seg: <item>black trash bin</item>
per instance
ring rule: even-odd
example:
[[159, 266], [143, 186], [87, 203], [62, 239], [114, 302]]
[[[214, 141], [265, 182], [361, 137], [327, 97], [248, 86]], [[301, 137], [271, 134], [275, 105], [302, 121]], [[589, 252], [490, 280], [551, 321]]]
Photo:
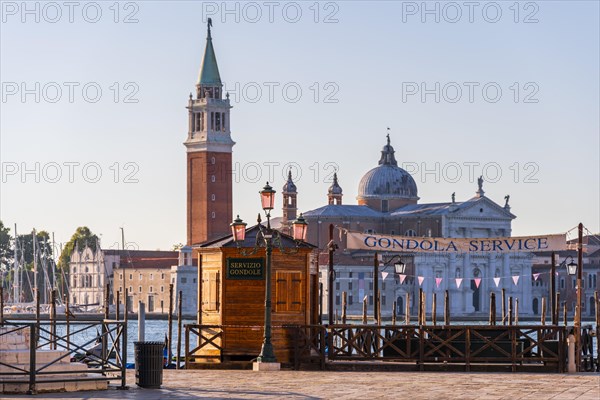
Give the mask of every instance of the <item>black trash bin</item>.
[[136, 384], [143, 388], [157, 389], [161, 387], [163, 372], [163, 349], [165, 345], [163, 342], [134, 342], [135, 364], [135, 370]]

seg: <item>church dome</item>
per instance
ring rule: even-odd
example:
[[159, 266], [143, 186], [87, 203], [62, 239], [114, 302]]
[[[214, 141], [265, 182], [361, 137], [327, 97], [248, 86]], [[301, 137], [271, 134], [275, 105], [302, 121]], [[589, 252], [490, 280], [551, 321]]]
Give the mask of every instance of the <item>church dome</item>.
[[358, 199], [371, 199], [375, 198], [388, 199], [403, 199], [418, 200], [416, 183], [410, 174], [402, 168], [398, 167], [397, 162], [394, 156], [395, 151], [391, 145], [389, 135], [388, 134], [387, 143], [383, 148], [379, 165], [366, 173], [362, 178], [359, 184], [358, 193]]

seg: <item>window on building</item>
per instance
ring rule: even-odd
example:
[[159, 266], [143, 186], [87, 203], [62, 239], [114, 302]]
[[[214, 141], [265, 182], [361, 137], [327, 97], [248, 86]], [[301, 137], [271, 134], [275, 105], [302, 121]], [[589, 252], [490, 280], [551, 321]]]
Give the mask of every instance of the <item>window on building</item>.
[[174, 284], [175, 283], [175, 279], [173, 276], [171, 279], [171, 283]]
[[193, 278], [193, 283], [195, 284], [197, 282], [196, 278]]
[[340, 282], [336, 282], [335, 286], [336, 290], [338, 290], [339, 292], [340, 288]]
[[163, 273], [161, 273], [161, 280], [164, 280], [165, 278], [165, 274]]
[[389, 209], [388, 200], [381, 200], [381, 211], [384, 212], [388, 212]]
[[336, 295], [335, 302], [336, 300], [336, 305], [340, 305], [340, 296], [338, 295]]
[[183, 284], [187, 283], [187, 278], [183, 277], [181, 279], [181, 283]]
[[149, 289], [149, 293], [153, 293], [153, 286], [150, 286]]
[[348, 290], [351, 291], [352, 289], [353, 284], [350, 280], [350, 282], [348, 282]]
[[129, 293], [132, 294], [133, 294], [133, 288], [131, 285], [129, 288]]
[[415, 231], [411, 229], [410, 229], [405, 232], [405, 236], [415, 236], [417, 235]]
[[382, 295], [381, 300], [381, 305], [384, 306], [386, 305], [386, 296], [384, 295]]
[[369, 305], [373, 305], [373, 295], [369, 295], [368, 297]]
[[142, 275], [140, 272], [139, 277], [140, 282], [142, 279]]
[[77, 267], [74, 266], [73, 269], [73, 273], [75, 274], [77, 270]]
[[130, 273], [129, 275], [129, 279], [132, 280], [133, 278], [133, 274]]
[[138, 288], [138, 292], [141, 293], [142, 291], [142, 286], [139, 286]]
[[353, 297], [354, 296], [350, 295], [348, 297], [348, 304], [351, 305], [353, 304]]
[[354, 277], [353, 276], [353, 272], [351, 271], [349, 271], [348, 276], [350, 278]]
[[160, 289], [161, 292], [164, 292], [164, 286], [161, 286]]
[[151, 272], [149, 278], [151, 280], [153, 280], [153, 275]]
[[369, 284], [369, 290], [373, 290], [373, 281], [370, 281]]
[[122, 282], [123, 278], [123, 274], [121, 272], [119, 275], [119, 278]]

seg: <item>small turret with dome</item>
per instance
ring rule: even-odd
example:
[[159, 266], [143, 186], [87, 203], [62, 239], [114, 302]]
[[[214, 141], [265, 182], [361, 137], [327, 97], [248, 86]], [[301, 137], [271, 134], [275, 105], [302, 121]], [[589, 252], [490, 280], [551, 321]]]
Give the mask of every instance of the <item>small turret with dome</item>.
[[387, 136], [387, 143], [382, 150], [379, 165], [366, 173], [362, 178], [359, 184], [357, 200], [360, 205], [366, 205], [374, 209], [385, 212], [401, 207], [408, 204], [416, 204], [419, 199], [417, 192], [417, 187], [415, 182], [411, 175], [406, 171], [398, 166], [395, 156], [395, 151], [391, 144], [389, 133]]
[[328, 188], [328, 204], [333, 205], [341, 205], [342, 201], [343, 191], [338, 182], [337, 172], [335, 172], [333, 177], [333, 181], [332, 185]]
[[282, 224], [285, 225], [289, 222], [295, 220], [297, 216], [297, 188], [292, 178], [292, 172], [290, 169], [288, 173], [288, 178], [282, 189], [283, 203], [283, 213]]

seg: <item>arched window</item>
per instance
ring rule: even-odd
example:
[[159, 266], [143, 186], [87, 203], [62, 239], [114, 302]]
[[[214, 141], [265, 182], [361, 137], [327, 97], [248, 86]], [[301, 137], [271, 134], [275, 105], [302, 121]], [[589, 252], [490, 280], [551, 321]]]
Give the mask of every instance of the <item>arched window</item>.
[[455, 278], [460, 278], [461, 276], [461, 270], [460, 268], [456, 268], [455, 273]]
[[416, 232], [414, 230], [410, 229], [405, 232], [405, 236], [410, 236], [412, 237], [416, 236]]

